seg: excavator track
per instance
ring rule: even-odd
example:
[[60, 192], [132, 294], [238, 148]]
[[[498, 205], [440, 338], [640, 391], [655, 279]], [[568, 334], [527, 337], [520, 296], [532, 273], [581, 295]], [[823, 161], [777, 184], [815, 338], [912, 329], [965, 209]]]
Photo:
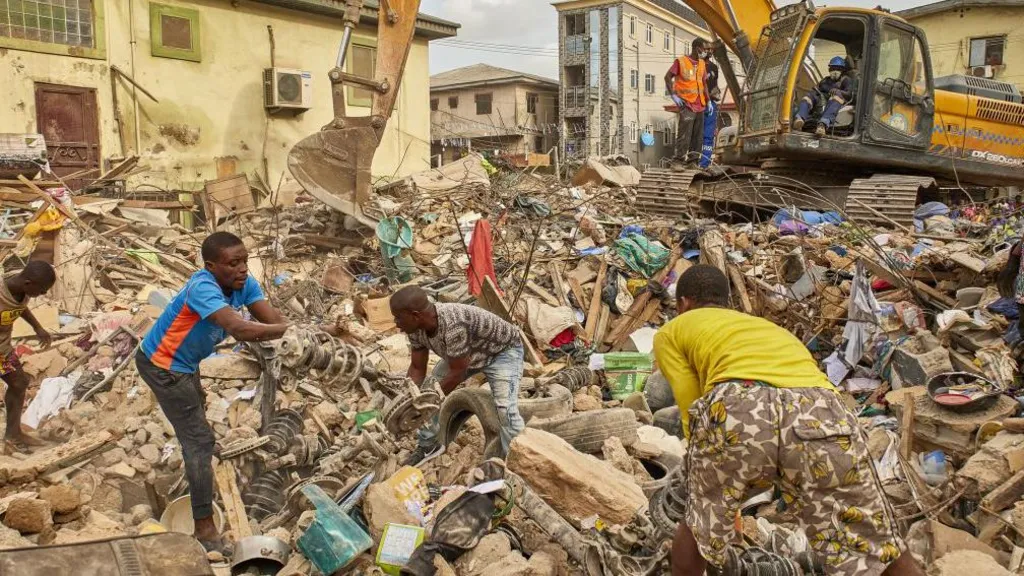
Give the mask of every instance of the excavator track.
[[925, 189], [936, 187], [936, 181], [933, 177], [884, 174], [876, 174], [868, 178], [855, 179], [851, 182], [845, 208], [848, 217], [856, 222], [887, 227], [894, 223], [909, 228], [913, 226], [913, 216], [919, 193]]
[[667, 168], [649, 168], [643, 174], [637, 189], [636, 203], [638, 208], [645, 212], [676, 219], [698, 213], [700, 209], [699, 205], [698, 196], [692, 193], [691, 186], [695, 177], [703, 171], [697, 169], [678, 171]]
[[[772, 206], [796, 206], [803, 209], [824, 210], [841, 208], [851, 220], [866, 225], [888, 227], [899, 226], [910, 228], [913, 223], [913, 215], [921, 191], [937, 188], [936, 180], [929, 176], [877, 174], [867, 178], [856, 178], [851, 174], [832, 174], [823, 178], [821, 174], [791, 174], [786, 171], [770, 169], [731, 177], [727, 180], [710, 177], [699, 170], [678, 171], [652, 168], [645, 171], [637, 188], [637, 207], [642, 211], [675, 219], [700, 215], [708, 210], [706, 203], [702, 210], [701, 201], [713, 201], [741, 205]], [[831, 208], [827, 199], [816, 202], [805, 189], [795, 193], [788, 193], [784, 184], [798, 181], [807, 183], [803, 187], [817, 189], [823, 198], [831, 198]]]

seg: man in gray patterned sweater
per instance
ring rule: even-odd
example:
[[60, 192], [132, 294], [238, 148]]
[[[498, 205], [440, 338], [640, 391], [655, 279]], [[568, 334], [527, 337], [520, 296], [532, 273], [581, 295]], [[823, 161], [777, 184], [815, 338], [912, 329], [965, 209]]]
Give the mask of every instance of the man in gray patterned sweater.
[[[469, 377], [482, 372], [488, 381], [498, 413], [502, 448], [506, 454], [513, 438], [526, 427], [518, 408], [518, 396], [524, 361], [523, 344], [517, 327], [492, 313], [478, 307], [460, 304], [431, 303], [425, 291], [417, 286], [407, 286], [396, 292], [390, 299], [390, 309], [400, 330], [408, 335], [411, 349], [411, 364], [407, 374], [416, 385], [422, 385], [426, 377], [429, 351], [441, 357], [430, 376], [437, 381], [446, 396]], [[438, 439], [438, 422], [436, 418], [418, 431], [418, 448], [406, 460], [406, 465], [416, 465], [439, 452]]]

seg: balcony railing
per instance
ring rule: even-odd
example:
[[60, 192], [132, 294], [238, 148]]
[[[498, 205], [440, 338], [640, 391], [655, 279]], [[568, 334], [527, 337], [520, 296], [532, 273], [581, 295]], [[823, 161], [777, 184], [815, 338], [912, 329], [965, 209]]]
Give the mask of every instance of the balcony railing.
[[586, 54], [587, 41], [586, 43], [587, 37], [584, 35], [575, 35], [571, 36], [567, 36], [565, 42], [565, 52], [567, 57], [576, 56], [580, 56]]

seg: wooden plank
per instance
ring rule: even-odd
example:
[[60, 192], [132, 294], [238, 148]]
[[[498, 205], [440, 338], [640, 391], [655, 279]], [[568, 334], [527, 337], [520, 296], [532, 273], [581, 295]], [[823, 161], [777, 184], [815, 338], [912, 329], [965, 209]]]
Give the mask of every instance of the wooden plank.
[[526, 288], [527, 288], [547, 304], [553, 307], [558, 307], [562, 305], [555, 297], [534, 281], [530, 280], [526, 284]]
[[647, 304], [641, 315], [628, 324], [628, 328], [611, 344], [611, 351], [620, 351], [632, 333], [648, 322], [650, 322], [653, 317], [660, 309], [661, 304], [660, 300], [653, 300]]
[[250, 523], [247, 517], [236, 479], [236, 471], [231, 461], [224, 461], [219, 463], [215, 469], [215, 476], [218, 489], [222, 500], [227, 521], [233, 532], [236, 542], [253, 535]]
[[[481, 293], [478, 297], [477, 302], [480, 307], [493, 313], [511, 323], [516, 325], [512, 314], [490, 276], [484, 278], [481, 288]], [[526, 360], [538, 366], [543, 366], [548, 359], [538, 352], [522, 329], [517, 326], [524, 348]]]
[[1002, 484], [987, 494], [981, 501], [981, 506], [995, 512], [1000, 512], [1016, 502], [1024, 493], [1024, 469], [1016, 473]]
[[552, 281], [552, 284], [555, 290], [555, 297], [561, 306], [569, 306], [568, 300], [566, 294], [566, 289], [562, 279], [562, 273], [558, 266], [558, 262], [553, 261], [548, 263], [547, 268]]
[[912, 458], [913, 438], [915, 411], [915, 405], [913, 401], [905, 402], [901, 415], [900, 430], [900, 453], [904, 460], [909, 462]]
[[595, 341], [596, 330], [598, 325], [601, 308], [601, 295], [602, 289], [606, 276], [608, 266], [606, 262], [602, 260], [594, 285], [586, 317], [585, 331], [590, 341]]
[[609, 323], [610, 323], [611, 313], [610, 306], [601, 302], [599, 310], [599, 316], [594, 338], [592, 341], [597, 342], [603, 341], [607, 332]]
[[577, 279], [569, 276], [568, 281], [570, 289], [580, 309], [583, 309], [585, 301], [586, 303], [583, 287]]
[[[604, 343], [608, 345], [613, 345], [617, 342], [632, 323], [632, 321], [644, 314], [652, 293], [648, 290], [635, 299], [633, 303], [627, 311], [620, 317], [612, 328], [611, 332], [604, 338]], [[669, 262], [656, 274], [652, 280], [660, 283], [674, 267], [681, 255], [681, 251], [678, 247], [672, 250]]]
[[953, 309], [957, 307], [956, 301], [937, 290], [927, 285], [920, 281], [915, 280], [913, 285], [930, 298], [937, 301], [948, 309]]
[[733, 284], [735, 290], [739, 296], [742, 310], [744, 313], [753, 314], [753, 309], [743, 276], [739, 269], [734, 265], [729, 264], [728, 267], [729, 276]]

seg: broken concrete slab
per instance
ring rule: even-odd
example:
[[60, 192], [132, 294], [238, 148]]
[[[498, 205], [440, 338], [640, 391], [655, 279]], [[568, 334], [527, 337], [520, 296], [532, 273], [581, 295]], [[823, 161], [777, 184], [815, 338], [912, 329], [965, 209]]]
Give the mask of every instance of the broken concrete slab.
[[201, 361], [199, 372], [203, 378], [211, 378], [227, 380], [233, 380], [237, 379], [250, 380], [259, 378], [261, 371], [259, 364], [255, 361], [236, 354], [216, 354]]
[[975, 496], [987, 495], [1009, 479], [1013, 474], [1006, 456], [1024, 447], [1024, 434], [1020, 434], [1002, 431], [983, 445], [980, 450], [968, 459], [957, 473], [958, 478], [971, 481], [968, 486], [968, 493]]
[[67, 514], [72, 512], [79, 508], [82, 504], [81, 494], [78, 488], [69, 484], [60, 484], [47, 487], [39, 491], [39, 498], [50, 503], [52, 511], [56, 514]]
[[43, 532], [53, 524], [51, 505], [45, 500], [32, 498], [24, 498], [11, 501], [3, 518], [3, 524], [23, 534], [34, 534]]
[[902, 386], [925, 386], [931, 378], [939, 374], [953, 371], [949, 352], [934, 335], [926, 332], [914, 336], [898, 346], [893, 353], [891, 361], [894, 376], [898, 376]]
[[930, 566], [927, 573], [931, 576], [962, 576], [966, 574], [973, 576], [1011, 576], [1011, 572], [1006, 569], [989, 556], [981, 552], [973, 550], [958, 550], [945, 555]]
[[588, 158], [581, 168], [574, 174], [572, 182], [574, 186], [593, 185], [602, 185], [614, 187], [633, 187], [639, 185], [641, 178], [641, 174], [636, 168], [628, 164], [615, 166], [607, 164], [595, 158]]
[[480, 540], [476, 547], [463, 555], [456, 560], [454, 567], [460, 575], [472, 576], [481, 573], [489, 567], [494, 566], [511, 552], [511, 544], [507, 536], [500, 532], [494, 532], [486, 535]]
[[604, 441], [602, 448], [602, 453], [605, 462], [609, 463], [617, 469], [628, 474], [633, 474], [633, 461], [622, 442], [618, 437], [610, 437]]
[[592, 456], [580, 453], [559, 437], [537, 429], [527, 428], [512, 442], [506, 464], [508, 469], [520, 475], [538, 495], [562, 516], [578, 526], [581, 520], [596, 514], [610, 524], [623, 524], [629, 522], [638, 511], [646, 506], [647, 498], [631, 476]]
[[390, 523], [416, 526], [420, 524], [398, 497], [393, 488], [383, 483], [376, 483], [369, 487], [364, 497], [363, 511], [367, 518], [371, 535], [375, 540], [379, 540], [383, 533], [386, 524]]

